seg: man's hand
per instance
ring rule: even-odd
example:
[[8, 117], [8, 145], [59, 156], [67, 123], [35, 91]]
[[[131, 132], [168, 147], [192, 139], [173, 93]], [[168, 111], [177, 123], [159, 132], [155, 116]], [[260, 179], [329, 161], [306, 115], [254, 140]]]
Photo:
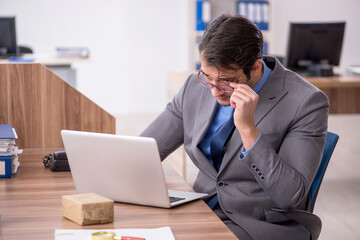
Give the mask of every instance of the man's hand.
[[247, 150], [251, 148], [258, 137], [260, 132], [256, 127], [254, 121], [254, 114], [258, 99], [258, 96], [248, 85], [244, 84], [231, 83], [230, 86], [234, 88], [234, 91], [230, 99], [230, 104], [232, 108], [235, 108], [234, 117], [234, 123], [239, 132], [240, 132], [245, 150]]

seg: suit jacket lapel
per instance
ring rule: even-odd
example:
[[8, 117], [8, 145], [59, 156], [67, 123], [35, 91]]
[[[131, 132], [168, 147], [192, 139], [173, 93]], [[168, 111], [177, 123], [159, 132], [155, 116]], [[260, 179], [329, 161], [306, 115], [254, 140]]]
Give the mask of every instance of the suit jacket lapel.
[[217, 103], [216, 99], [212, 96], [210, 91], [208, 89], [204, 88], [203, 88], [201, 92], [201, 97], [198, 99], [202, 99], [202, 101], [199, 105], [198, 109], [197, 110], [197, 114], [194, 129], [194, 140], [193, 142], [197, 145], [200, 143], [207, 131], [209, 126], [210, 125], [215, 113], [217, 105]]
[[198, 98], [203, 100], [199, 105], [199, 107], [197, 110], [197, 114], [194, 129], [192, 145], [193, 154], [197, 160], [196, 162], [194, 161], [198, 168], [205, 172], [210, 176], [214, 178], [216, 177], [217, 173], [215, 169], [208, 160], [198, 147], [198, 146], [204, 137], [214, 116], [216, 110], [217, 104], [216, 100], [208, 89], [203, 88], [200, 94], [202, 95]]

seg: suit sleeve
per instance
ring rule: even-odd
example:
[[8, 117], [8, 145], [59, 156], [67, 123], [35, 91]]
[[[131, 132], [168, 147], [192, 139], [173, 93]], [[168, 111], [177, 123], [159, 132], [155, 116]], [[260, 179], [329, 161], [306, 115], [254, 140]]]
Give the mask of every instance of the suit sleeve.
[[146, 137], [151, 137], [155, 139], [157, 143], [159, 150], [161, 159], [163, 160], [171, 153], [179, 147], [184, 141], [183, 114], [183, 100], [186, 89], [191, 76], [189, 76], [185, 83], [177, 94], [170, 103], [168, 103], [164, 111], [139, 135]]
[[271, 197], [278, 207], [286, 209], [293, 208], [306, 201], [310, 187], [320, 163], [327, 129], [327, 123], [329, 103], [325, 94], [320, 91], [316, 91], [309, 94], [300, 105], [297, 110], [296, 115], [285, 136], [278, 152], [276, 152], [267, 141], [263, 134], [256, 144], [246, 156], [242, 159], [249, 169], [254, 175], [260, 185]]

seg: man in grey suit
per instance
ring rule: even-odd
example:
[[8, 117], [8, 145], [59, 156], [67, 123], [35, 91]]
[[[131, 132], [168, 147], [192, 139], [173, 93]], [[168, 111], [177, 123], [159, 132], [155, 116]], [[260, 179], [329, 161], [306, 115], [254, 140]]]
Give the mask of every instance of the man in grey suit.
[[[295, 73], [283, 67], [276, 58], [262, 55], [263, 40], [261, 32], [256, 26], [245, 18], [238, 16], [222, 15], [210, 23], [205, 31], [199, 46], [201, 61], [201, 68], [197, 74], [191, 74], [179, 92], [160, 115], [141, 135], [156, 138], [162, 160], [182, 144], [195, 165], [200, 169], [193, 187], [195, 191], [209, 193], [205, 201], [239, 239], [309, 239], [309, 233], [305, 227], [287, 219], [275, 212], [271, 211], [271, 207], [305, 209], [308, 193], [321, 159], [326, 132], [329, 103], [325, 94]], [[223, 138], [225, 126], [229, 126], [227, 135]]]

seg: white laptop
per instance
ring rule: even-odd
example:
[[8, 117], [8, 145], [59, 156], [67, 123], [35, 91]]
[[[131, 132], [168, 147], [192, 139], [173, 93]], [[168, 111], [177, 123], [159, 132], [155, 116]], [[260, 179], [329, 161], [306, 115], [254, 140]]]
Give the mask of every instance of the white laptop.
[[156, 141], [152, 138], [138, 137], [76, 131], [62, 130], [61, 133], [76, 190], [79, 193], [85, 193], [94, 192], [118, 202], [168, 208], [201, 198], [207, 195], [203, 193], [185, 192], [180, 191], [168, 190], [166, 183]]

